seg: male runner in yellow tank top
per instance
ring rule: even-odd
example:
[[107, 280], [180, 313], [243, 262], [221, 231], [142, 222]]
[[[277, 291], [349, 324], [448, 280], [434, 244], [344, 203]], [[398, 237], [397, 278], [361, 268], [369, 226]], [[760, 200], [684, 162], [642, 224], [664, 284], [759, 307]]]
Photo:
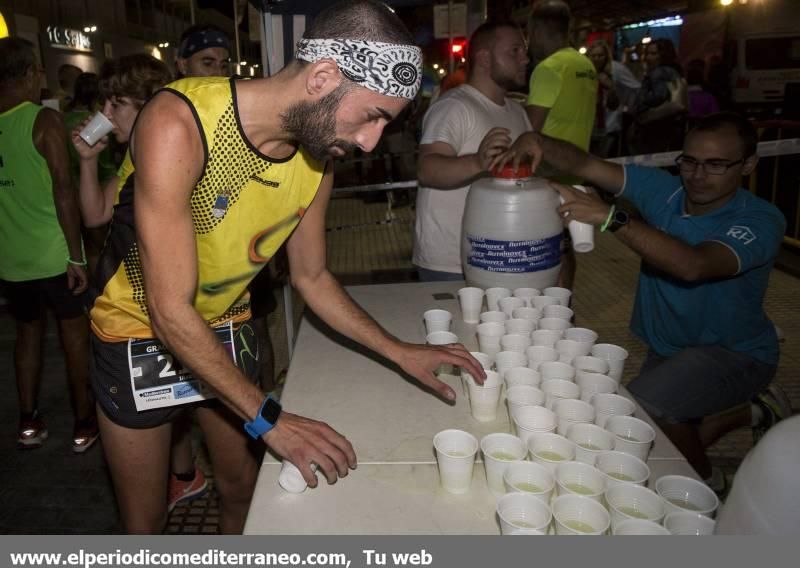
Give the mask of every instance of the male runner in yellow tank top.
[[[316, 313], [334, 329], [386, 357], [447, 400], [456, 398], [452, 388], [435, 378], [434, 371], [443, 362], [463, 367], [481, 380], [484, 371], [461, 345], [434, 347], [404, 343], [388, 334], [351, 300], [326, 268], [324, 218], [332, 186], [331, 157], [342, 157], [351, 149], [373, 150], [385, 126], [415, 97], [421, 77], [421, 55], [401, 21], [383, 4], [370, 0], [349, 0], [318, 15], [299, 43], [296, 59], [275, 77], [248, 81], [186, 79], [175, 83], [154, 97], [141, 112], [130, 143], [135, 172], [122, 189], [100, 271], [101, 286], [91, 314], [94, 334], [92, 382], [98, 401], [103, 441], [126, 531], [148, 533], [161, 531], [165, 522], [171, 406], [158, 407], [159, 400], [193, 394], [193, 389], [160, 381], [175, 376], [177, 361], [217, 392], [224, 404], [198, 403], [197, 416], [209, 447], [221, 503], [221, 531], [241, 532], [258, 471], [242, 428], [298, 467], [311, 486], [317, 485], [311, 464], [315, 464], [331, 484], [357, 465], [352, 444], [325, 423], [284, 412], [253, 383], [246, 368], [238, 368], [231, 361], [231, 347], [246, 354], [242, 330], [249, 313], [246, 284], [287, 238], [293, 284]], [[147, 398], [157, 406], [147, 411], [136, 406]], [[229, 322], [236, 332], [231, 344]]]

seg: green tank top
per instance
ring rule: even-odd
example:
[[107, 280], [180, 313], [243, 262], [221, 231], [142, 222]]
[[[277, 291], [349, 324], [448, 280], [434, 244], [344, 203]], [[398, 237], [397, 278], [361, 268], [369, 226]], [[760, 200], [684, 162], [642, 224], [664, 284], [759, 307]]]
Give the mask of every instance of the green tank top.
[[43, 107], [29, 102], [24, 102], [0, 114], [0, 279], [11, 281], [24, 281], [52, 277], [66, 272], [68, 252], [67, 243], [57, 218], [51, 178], [46, 160], [38, 151], [33, 142], [33, 128], [37, 115]]

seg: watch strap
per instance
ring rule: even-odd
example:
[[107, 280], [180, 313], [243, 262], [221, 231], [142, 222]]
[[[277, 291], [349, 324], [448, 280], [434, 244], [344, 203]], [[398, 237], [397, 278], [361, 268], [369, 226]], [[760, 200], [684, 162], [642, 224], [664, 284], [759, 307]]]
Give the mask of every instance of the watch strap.
[[[276, 424], [281, 411], [281, 407], [279, 403], [270, 396], [267, 396], [262, 403], [256, 416], [252, 421], [244, 423], [244, 429], [252, 438], [257, 439], [271, 430]], [[264, 416], [265, 409], [270, 402], [273, 407], [277, 406], [277, 411], [271, 421]]]

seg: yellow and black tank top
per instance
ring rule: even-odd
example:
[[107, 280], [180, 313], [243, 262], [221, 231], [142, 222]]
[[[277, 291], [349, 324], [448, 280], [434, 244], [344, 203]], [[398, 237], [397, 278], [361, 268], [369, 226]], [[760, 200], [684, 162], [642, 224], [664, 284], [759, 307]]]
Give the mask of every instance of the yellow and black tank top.
[[[204, 142], [205, 165], [191, 196], [191, 208], [198, 261], [198, 280], [193, 306], [211, 326], [240, 321], [250, 318], [248, 285], [292, 232], [315, 197], [324, 173], [324, 164], [312, 158], [301, 148], [285, 159], [277, 160], [261, 154], [244, 135], [237, 109], [235, 81], [223, 78], [189, 78], [174, 82], [163, 89], [184, 100], [191, 109]], [[93, 331], [106, 342], [153, 337], [148, 311], [134, 225], [134, 208], [136, 177], [134, 172], [123, 181], [114, 210], [110, 232], [98, 266], [94, 304], [90, 313]]]

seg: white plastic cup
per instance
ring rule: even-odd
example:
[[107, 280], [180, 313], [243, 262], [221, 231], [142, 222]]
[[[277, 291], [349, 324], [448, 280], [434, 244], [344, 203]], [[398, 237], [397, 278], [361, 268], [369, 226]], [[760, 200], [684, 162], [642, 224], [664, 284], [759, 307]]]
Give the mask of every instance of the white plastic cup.
[[532, 344], [535, 346], [542, 346], [554, 348], [557, 341], [561, 339], [563, 335], [563, 330], [547, 330], [539, 328], [531, 333]]
[[553, 409], [557, 416], [558, 420], [556, 432], [565, 437], [570, 426], [574, 424], [584, 423], [586, 424], [593, 423], [595, 412], [594, 408], [589, 403], [575, 399], [560, 399], [554, 402]]
[[470, 488], [475, 458], [479, 445], [477, 439], [469, 433], [459, 430], [450, 429], [439, 432], [433, 440], [442, 487], [449, 493], [458, 494], [466, 494]]
[[[494, 359], [485, 353], [479, 352], [469, 352], [480, 364], [483, 369], [487, 371], [493, 369]], [[461, 369], [461, 376], [464, 397], [469, 395], [469, 382], [475, 380], [467, 370]]]
[[111, 132], [113, 128], [113, 125], [109, 119], [101, 112], [97, 112], [87, 124], [79, 133], [80, 138], [89, 146], [93, 146], [105, 136]]
[[567, 430], [566, 438], [576, 444], [576, 460], [590, 465], [594, 465], [599, 456], [603, 453], [613, 449], [614, 439], [613, 435], [602, 428], [593, 424], [576, 423], [570, 426]]
[[[532, 344], [529, 335], [511, 334], [506, 334], [501, 337], [500, 342], [500, 346], [503, 351], [511, 351], [520, 353], [524, 355], [525, 351]], [[527, 363], [527, 357], [526, 359], [526, 365]]]
[[714, 492], [705, 484], [697, 480], [685, 476], [675, 475], [667, 475], [656, 480], [655, 489], [664, 501], [665, 508], [667, 513], [676, 512], [688, 512], [713, 517], [719, 505], [719, 500]]
[[527, 357], [525, 356], [524, 352], [514, 351], [500, 351], [495, 356], [495, 366], [497, 371], [503, 376], [507, 370], [516, 367], [527, 366]]
[[465, 323], [474, 324], [479, 323], [479, 315], [481, 311], [483, 301], [484, 293], [482, 289], [475, 287], [465, 287], [458, 290], [459, 301], [462, 313], [462, 318]]
[[620, 523], [625, 520], [632, 519], [648, 520], [657, 523], [661, 522], [665, 515], [665, 509], [661, 497], [650, 489], [639, 485], [631, 484], [616, 484], [607, 490], [605, 496], [611, 517], [612, 530]]
[[704, 515], [698, 513], [682, 512], [670, 512], [666, 516], [663, 522], [664, 527], [671, 535], [688, 536], [709, 536], [714, 534], [716, 522], [712, 519]]
[[532, 307], [541, 311], [547, 306], [559, 304], [558, 298], [547, 296], [538, 296], [531, 299]]
[[480, 446], [482, 451], [488, 487], [494, 494], [503, 494], [505, 490], [503, 475], [510, 464], [524, 459], [527, 453], [527, 448], [518, 437], [506, 433], [493, 433], [481, 438]]
[[597, 373], [593, 373], [582, 371], [577, 371], [575, 381], [581, 389], [581, 400], [587, 402], [591, 402], [592, 397], [596, 394], [604, 393], [613, 394], [617, 392], [618, 384], [614, 379], [605, 375]]
[[647, 422], [631, 416], [621, 416], [615, 415], [608, 418], [604, 426], [605, 429], [615, 435], [615, 450], [629, 454], [638, 458], [642, 461], [646, 462], [655, 439], [656, 434], [654, 429]]
[[587, 497], [601, 504], [603, 503], [603, 496], [606, 490], [606, 475], [592, 466], [578, 461], [561, 462], [557, 465], [555, 474], [556, 482], [556, 491], [559, 496], [571, 494], [580, 495]]
[[508, 389], [518, 386], [527, 386], [538, 387], [541, 382], [541, 375], [536, 371], [527, 367], [514, 367], [505, 371], [504, 378], [505, 384]]
[[600, 427], [604, 427], [608, 418], [615, 415], [629, 416], [633, 414], [635, 410], [635, 404], [627, 398], [617, 394], [599, 393], [593, 395], [590, 402], [595, 407], [596, 413], [595, 423]]
[[574, 220], [570, 220], [567, 225], [572, 242], [572, 249], [579, 253], [586, 253], [591, 252], [594, 248], [594, 226], [590, 224], [581, 222]]
[[537, 433], [555, 432], [557, 421], [555, 414], [551, 411], [541, 406], [523, 406], [515, 409], [512, 415], [512, 421], [515, 425], [517, 436], [527, 444], [531, 436]]
[[556, 349], [559, 353], [559, 359], [560, 361], [571, 365], [576, 357], [587, 355], [591, 349], [591, 345], [568, 339], [562, 339], [556, 342]]
[[559, 379], [572, 382], [575, 377], [575, 368], [569, 364], [558, 361], [548, 361], [540, 363], [539, 367], [539, 371], [542, 376], [543, 381], [554, 379]]
[[494, 363], [493, 357], [481, 352], [469, 352], [481, 365], [483, 369], [488, 370], [492, 370]]
[[559, 304], [545, 307], [542, 312], [543, 314], [543, 318], [552, 318], [561, 319], [569, 321], [573, 318], [574, 314], [573, 310], [568, 307]]
[[632, 455], [616, 451], [603, 451], [597, 457], [594, 466], [607, 475], [607, 487], [612, 487], [617, 484], [628, 483], [645, 486], [650, 476], [650, 470], [646, 463]]
[[569, 307], [570, 301], [572, 294], [571, 290], [565, 288], [559, 287], [548, 287], [543, 290], [543, 295], [546, 296], [552, 297], [557, 299], [560, 305], [567, 307]]
[[527, 307], [532, 307], [532, 299], [541, 295], [541, 291], [537, 289], [528, 287], [521, 287], [523, 288], [518, 288], [513, 291], [513, 296], [524, 300]]
[[500, 287], [494, 287], [486, 290], [485, 292], [487, 303], [487, 307], [489, 311], [496, 311], [500, 310], [498, 301], [502, 298], [509, 297], [511, 296], [511, 290]]
[[[536, 321], [530, 319], [520, 318], [512, 318], [504, 322], [506, 333], [510, 335], [523, 335], [530, 339], [530, 335], [536, 328]], [[529, 309], [527, 308], [519, 308], [522, 309]]]
[[609, 365], [609, 370], [608, 375], [615, 379], [619, 383], [622, 378], [625, 362], [629, 354], [627, 350], [619, 346], [611, 344], [595, 344], [591, 350], [591, 355], [598, 357], [607, 361]]
[[491, 357], [495, 357], [500, 351], [500, 339], [505, 333], [505, 328], [502, 323], [492, 322], [480, 323], [476, 328], [480, 352], [487, 354]]
[[652, 521], [637, 519], [627, 519], [617, 524], [612, 532], [613, 536], [668, 536], [671, 534], [666, 528], [659, 524]]
[[509, 319], [508, 315], [501, 311], [485, 311], [487, 312], [482, 312], [479, 316], [480, 323], [494, 322], [503, 324], [508, 319]]
[[605, 534], [610, 526], [610, 516], [607, 510], [597, 501], [581, 495], [569, 494], [556, 497], [552, 502], [552, 510], [555, 523], [555, 531], [557, 535], [601, 536]]
[[516, 319], [526, 319], [534, 322], [534, 330], [538, 321], [542, 316], [540, 310], [530, 307], [523, 307], [515, 309], [512, 313], [512, 317]]
[[482, 386], [478, 384], [473, 380], [467, 381], [470, 405], [472, 415], [478, 422], [490, 422], [496, 420], [497, 416], [497, 409], [500, 399], [502, 384], [502, 380], [498, 372], [492, 371], [485, 371], [486, 378]]
[[590, 329], [581, 327], [573, 327], [564, 331], [564, 338], [574, 340], [583, 343], [589, 343], [593, 346], [599, 337], [598, 333]]
[[[278, 482], [281, 488], [288, 492], [298, 494], [303, 492], [307, 489], [307, 484], [300, 470], [295, 465], [288, 461], [283, 461], [279, 475]], [[312, 462], [311, 467], [312, 471], [317, 471], [317, 465]]]
[[544, 317], [538, 321], [538, 330], [549, 330], [564, 331], [572, 326], [570, 321], [559, 318], [550, 318]]
[[449, 311], [440, 309], [431, 309], [424, 312], [423, 316], [426, 328], [427, 334], [431, 334], [435, 332], [449, 332], [451, 327], [452, 319], [452, 315]]
[[459, 342], [459, 338], [456, 334], [446, 331], [438, 331], [430, 333], [426, 336], [426, 342], [431, 345], [445, 345], [457, 343]]
[[[578, 253], [586, 253], [591, 252], [594, 248], [594, 226], [590, 224], [582, 222], [572, 219], [566, 224], [571, 238], [573, 250]], [[585, 187], [581, 185], [575, 185], [572, 187], [586, 194], [587, 191]], [[564, 201], [560, 196], [560, 201], [563, 205]]]
[[512, 316], [514, 308], [515, 309], [521, 308], [526, 306], [525, 300], [520, 298], [512, 297], [503, 297], [498, 302], [499, 309], [504, 312], [510, 319]]
[[555, 348], [542, 345], [533, 345], [526, 349], [525, 353], [528, 359], [528, 366], [533, 369], [538, 371], [541, 363], [551, 361], [558, 361], [558, 353]]
[[533, 407], [538, 406], [543, 406], [545, 398], [545, 394], [537, 387], [523, 385], [519, 385], [507, 388], [506, 393], [506, 401], [509, 411], [509, 416], [512, 420], [518, 409], [529, 406]]
[[552, 513], [549, 506], [534, 496], [515, 492], [504, 495], [498, 499], [496, 508], [502, 535], [508, 535], [517, 530], [538, 531], [545, 535], [552, 520]]
[[560, 463], [573, 461], [575, 457], [575, 444], [564, 437], [554, 433], [533, 434], [529, 439], [527, 445], [528, 449], [528, 453], [532, 462], [539, 464], [555, 476], [556, 468]]
[[580, 395], [580, 389], [576, 384], [568, 380], [562, 379], [545, 379], [544, 373], [542, 373], [543, 381], [540, 388], [545, 394], [545, 407], [552, 410], [554, 405], [558, 400], [565, 399], [578, 399]]
[[584, 372], [602, 374], [607, 374], [609, 367], [607, 361], [590, 355], [576, 356], [572, 363], [576, 370], [576, 375], [580, 372]]
[[551, 472], [539, 464], [526, 461], [519, 461], [511, 464], [506, 468], [503, 478], [505, 490], [509, 493], [525, 493], [533, 496], [540, 500], [545, 504], [549, 506], [550, 502], [555, 486], [555, 480]]

